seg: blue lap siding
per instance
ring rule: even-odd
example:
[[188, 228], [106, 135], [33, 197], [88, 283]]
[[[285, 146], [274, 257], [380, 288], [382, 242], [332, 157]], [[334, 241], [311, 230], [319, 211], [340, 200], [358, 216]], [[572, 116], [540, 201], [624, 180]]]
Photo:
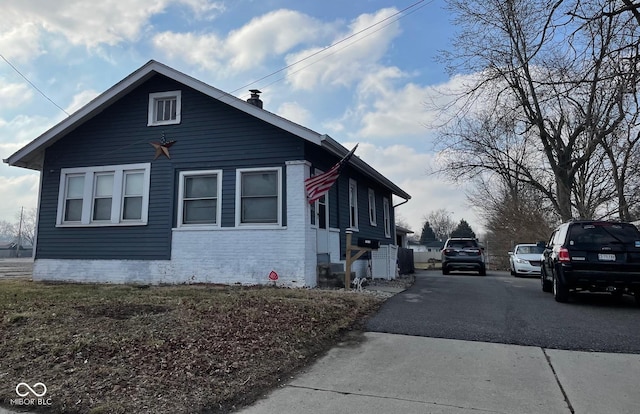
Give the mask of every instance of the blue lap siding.
[[[222, 227], [235, 226], [235, 188], [237, 168], [282, 167], [282, 189], [286, 190], [285, 161], [305, 159], [304, 140], [162, 75], [155, 75], [99, 114], [47, 148], [42, 175], [42, 188], [36, 259], [122, 259], [154, 260], [171, 259], [171, 230], [176, 223], [178, 172], [205, 169], [223, 170], [222, 195]], [[56, 227], [60, 173], [63, 168], [129, 164], [151, 162], [148, 224], [143, 226], [85, 227]], [[149, 93], [180, 90], [182, 94], [182, 116], [180, 124], [150, 127], [146, 125]], [[155, 150], [149, 143], [160, 140], [163, 133], [167, 140], [177, 141], [170, 149], [171, 160], [162, 156], [153, 161]], [[282, 193], [283, 225], [286, 225], [286, 194]]]

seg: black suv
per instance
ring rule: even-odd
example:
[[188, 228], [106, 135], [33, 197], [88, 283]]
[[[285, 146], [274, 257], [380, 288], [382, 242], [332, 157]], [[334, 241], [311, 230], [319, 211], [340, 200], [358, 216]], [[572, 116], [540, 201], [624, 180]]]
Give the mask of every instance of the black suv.
[[479, 244], [476, 238], [451, 238], [446, 241], [441, 253], [442, 265], [442, 274], [447, 275], [453, 270], [469, 270], [478, 271], [481, 276], [486, 276], [485, 256], [483, 248]]
[[560, 225], [553, 233], [543, 253], [543, 262], [541, 268], [541, 277], [542, 291], [553, 292], [556, 301], [565, 303], [568, 299], [570, 290], [581, 291], [610, 292], [615, 295], [633, 294], [637, 303], [640, 304], [640, 232], [633, 224], [613, 221], [573, 221]]

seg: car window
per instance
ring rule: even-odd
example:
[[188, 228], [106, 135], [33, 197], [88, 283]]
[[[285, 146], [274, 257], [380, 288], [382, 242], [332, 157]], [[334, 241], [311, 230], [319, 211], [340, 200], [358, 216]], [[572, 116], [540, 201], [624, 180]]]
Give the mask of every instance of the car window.
[[474, 241], [470, 240], [453, 240], [448, 243], [448, 247], [455, 248], [463, 249], [464, 248], [472, 248], [477, 247], [476, 243]]
[[520, 246], [519, 248], [518, 246], [516, 253], [519, 254], [539, 254], [543, 253], [544, 249], [543, 247], [535, 246]]
[[584, 223], [571, 226], [569, 233], [568, 241], [569, 245], [580, 246], [595, 244], [633, 244], [640, 243], [640, 232], [634, 226], [624, 223]]

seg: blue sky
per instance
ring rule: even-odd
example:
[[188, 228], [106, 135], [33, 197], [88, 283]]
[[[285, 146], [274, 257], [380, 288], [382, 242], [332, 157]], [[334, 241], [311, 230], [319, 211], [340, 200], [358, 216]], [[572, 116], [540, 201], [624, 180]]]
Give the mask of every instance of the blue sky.
[[[478, 233], [481, 224], [467, 203], [463, 189], [426, 173], [434, 161], [433, 138], [437, 132], [429, 126], [438, 114], [425, 108], [425, 102], [443, 98], [435, 92], [454, 88], [460, 77], [450, 78], [436, 58], [439, 51], [449, 49], [453, 31], [443, 0], [423, 1], [364, 0], [355, 2], [334, 1], [252, 0], [213, 1], [209, 0], [101, 0], [62, 0], [47, 2], [36, 0], [3, 0], [0, 18], [0, 56], [0, 91], [0, 158], [5, 159], [68, 115], [109, 88], [152, 58], [246, 100], [249, 89], [261, 89], [264, 108], [321, 133], [326, 133], [348, 148], [360, 143], [356, 154], [413, 196], [411, 201], [397, 209], [400, 218], [419, 233], [426, 213], [445, 207], [455, 221], [465, 218]], [[14, 220], [21, 207], [30, 208], [37, 204], [38, 172], [0, 164], [0, 220]], [[40, 94], [21, 74], [45, 94]]]

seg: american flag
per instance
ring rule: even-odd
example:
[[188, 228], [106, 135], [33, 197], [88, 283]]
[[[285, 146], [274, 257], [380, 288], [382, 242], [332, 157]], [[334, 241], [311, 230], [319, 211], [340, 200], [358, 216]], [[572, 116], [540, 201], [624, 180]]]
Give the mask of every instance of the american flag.
[[347, 164], [349, 160], [354, 153], [358, 145], [356, 143], [356, 146], [336, 164], [329, 170], [319, 175], [311, 177], [305, 180], [305, 187], [307, 194], [309, 205], [327, 193], [339, 176], [343, 166]]

